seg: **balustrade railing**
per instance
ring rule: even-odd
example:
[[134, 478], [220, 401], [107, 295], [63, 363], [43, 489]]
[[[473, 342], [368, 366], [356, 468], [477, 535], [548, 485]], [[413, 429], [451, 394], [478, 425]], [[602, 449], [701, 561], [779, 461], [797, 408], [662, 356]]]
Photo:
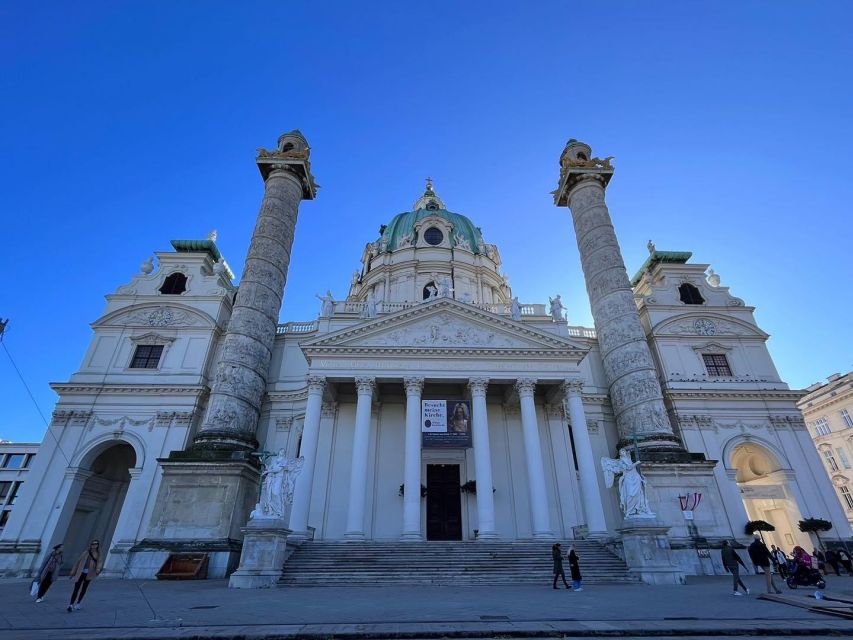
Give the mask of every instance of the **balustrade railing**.
[[318, 328], [318, 321], [312, 321], [310, 322], [290, 322], [283, 324], [278, 324], [276, 330], [277, 335], [298, 333], [296, 334], [315, 332]]

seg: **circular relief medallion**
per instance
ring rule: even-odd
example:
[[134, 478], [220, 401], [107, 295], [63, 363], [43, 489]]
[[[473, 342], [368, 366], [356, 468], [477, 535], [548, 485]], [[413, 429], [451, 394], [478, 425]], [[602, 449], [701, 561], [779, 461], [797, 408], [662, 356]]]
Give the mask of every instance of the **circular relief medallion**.
[[161, 307], [152, 311], [148, 316], [148, 324], [151, 326], [165, 326], [171, 324], [174, 318], [173, 313], [170, 309]]
[[716, 326], [712, 320], [705, 318], [700, 318], [695, 320], [693, 324], [695, 331], [698, 335], [710, 336], [716, 334]]

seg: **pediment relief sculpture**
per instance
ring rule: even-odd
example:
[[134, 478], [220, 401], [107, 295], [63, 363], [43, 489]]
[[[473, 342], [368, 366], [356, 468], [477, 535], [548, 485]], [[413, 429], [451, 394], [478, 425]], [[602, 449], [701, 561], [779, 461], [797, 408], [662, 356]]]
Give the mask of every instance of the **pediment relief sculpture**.
[[727, 319], [709, 314], [700, 316], [680, 316], [674, 319], [665, 320], [653, 329], [654, 335], [678, 335], [710, 337], [715, 336], [752, 336], [766, 338], [766, 334], [756, 327], [745, 322]]

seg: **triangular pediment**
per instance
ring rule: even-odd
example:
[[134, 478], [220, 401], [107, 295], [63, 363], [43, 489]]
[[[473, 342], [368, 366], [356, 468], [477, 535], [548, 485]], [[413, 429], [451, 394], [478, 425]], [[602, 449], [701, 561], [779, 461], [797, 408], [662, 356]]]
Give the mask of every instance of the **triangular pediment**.
[[524, 352], [581, 359], [588, 349], [567, 339], [504, 317], [481, 310], [471, 305], [450, 299], [440, 299], [376, 319], [366, 321], [355, 326], [303, 342], [302, 349], [308, 353], [333, 349], [366, 351], [394, 349], [435, 351], [452, 350]]

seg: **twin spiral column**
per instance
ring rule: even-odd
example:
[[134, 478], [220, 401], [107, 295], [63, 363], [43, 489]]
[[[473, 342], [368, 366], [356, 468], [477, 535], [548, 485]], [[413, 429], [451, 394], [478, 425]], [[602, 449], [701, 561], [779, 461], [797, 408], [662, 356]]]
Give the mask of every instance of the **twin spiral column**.
[[663, 401], [662, 392], [634, 299], [633, 292], [605, 200], [605, 188], [614, 172], [609, 159], [592, 158], [591, 147], [571, 139], [561, 155], [560, 184], [554, 193], [557, 206], [568, 206], [571, 211], [587, 289], [613, 408], [620, 437], [619, 447], [636, 444], [640, 449], [681, 450], [680, 442], [673, 432]]
[[316, 188], [310, 170], [308, 143], [298, 130], [279, 137], [277, 151], [259, 150], [258, 165], [265, 182], [265, 191], [215, 375], [207, 410], [193, 444], [193, 449], [252, 451], [258, 447], [255, 437], [287, 275], [300, 202], [304, 199], [314, 199]]

